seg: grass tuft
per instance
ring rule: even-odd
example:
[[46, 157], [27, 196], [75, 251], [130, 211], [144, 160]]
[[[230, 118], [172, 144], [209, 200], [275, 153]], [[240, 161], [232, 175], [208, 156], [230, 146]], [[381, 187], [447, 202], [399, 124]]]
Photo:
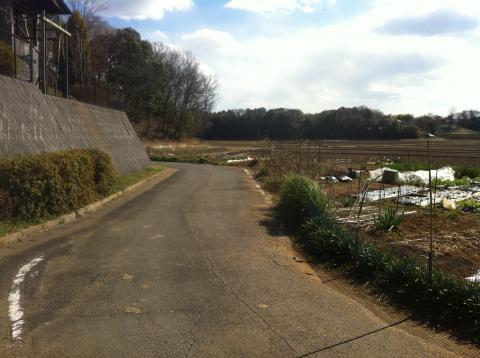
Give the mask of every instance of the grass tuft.
[[391, 232], [399, 232], [400, 226], [404, 220], [404, 213], [399, 214], [398, 210], [394, 208], [387, 208], [379, 213], [379, 214], [374, 221], [374, 225], [377, 230]]

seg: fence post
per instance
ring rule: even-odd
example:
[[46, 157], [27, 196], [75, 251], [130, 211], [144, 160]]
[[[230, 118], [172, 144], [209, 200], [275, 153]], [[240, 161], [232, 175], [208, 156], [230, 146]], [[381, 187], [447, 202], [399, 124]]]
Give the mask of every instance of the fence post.
[[429, 182], [429, 187], [430, 209], [430, 232], [429, 245], [428, 268], [428, 273], [429, 277], [428, 278], [430, 283], [432, 282], [433, 272], [433, 203], [432, 186], [431, 167], [430, 138], [427, 142], [428, 160]]

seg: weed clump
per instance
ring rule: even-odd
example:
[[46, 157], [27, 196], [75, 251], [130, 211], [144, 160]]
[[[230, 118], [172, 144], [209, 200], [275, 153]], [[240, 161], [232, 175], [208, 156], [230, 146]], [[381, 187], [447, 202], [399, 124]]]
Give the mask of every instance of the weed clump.
[[321, 215], [325, 215], [329, 204], [329, 201], [321, 189], [317, 182], [306, 177], [295, 175], [286, 176], [281, 185], [281, 198], [279, 202], [278, 209], [280, 216], [283, 220], [289, 229], [296, 230], [307, 220]]

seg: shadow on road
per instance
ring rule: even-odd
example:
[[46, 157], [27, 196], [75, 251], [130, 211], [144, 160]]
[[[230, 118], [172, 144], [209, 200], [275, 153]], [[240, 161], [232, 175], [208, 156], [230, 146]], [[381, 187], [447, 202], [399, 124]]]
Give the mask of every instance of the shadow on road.
[[361, 335], [352, 338], [347, 340], [342, 341], [326, 347], [313, 351], [307, 353], [296, 357], [296, 358], [300, 358], [312, 356], [312, 355], [332, 349], [351, 342], [358, 340], [385, 330], [392, 327], [397, 326], [405, 322], [409, 321], [409, 319], [405, 318], [394, 323]]
[[288, 236], [289, 233], [281, 222], [280, 222], [276, 216], [275, 209], [271, 208], [261, 208], [260, 211], [264, 217], [264, 219], [260, 221], [260, 225], [264, 226], [266, 228], [269, 235], [277, 237]]

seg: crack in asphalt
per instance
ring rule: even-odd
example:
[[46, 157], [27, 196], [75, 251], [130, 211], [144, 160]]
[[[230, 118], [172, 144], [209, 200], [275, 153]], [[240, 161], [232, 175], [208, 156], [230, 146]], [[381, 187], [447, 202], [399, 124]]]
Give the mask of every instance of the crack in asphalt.
[[211, 259], [207, 254], [203, 254], [210, 266], [210, 270], [215, 277], [224, 285], [227, 290], [231, 295], [233, 297], [245, 307], [252, 313], [273, 333], [282, 341], [287, 345], [292, 352], [296, 354], [298, 353], [294, 347], [288, 342], [288, 340], [275, 330], [266, 319], [262, 316], [246, 302], [246, 301], [239, 297], [215, 269], [215, 267]]
[[194, 332], [201, 319], [201, 315], [199, 314], [197, 319], [193, 322], [191, 329], [189, 331], [190, 341], [185, 357], [188, 358], [194, 346], [197, 342]]

